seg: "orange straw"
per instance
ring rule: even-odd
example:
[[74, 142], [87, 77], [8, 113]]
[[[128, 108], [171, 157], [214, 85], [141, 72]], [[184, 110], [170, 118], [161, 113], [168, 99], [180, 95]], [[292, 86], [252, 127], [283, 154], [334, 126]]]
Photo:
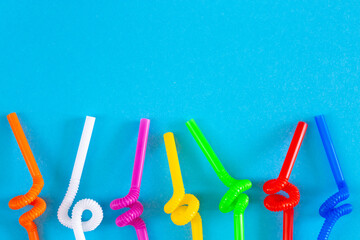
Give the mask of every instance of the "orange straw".
[[38, 197], [43, 187], [44, 182], [39, 169], [36, 162], [26, 138], [16, 113], [12, 113], [7, 116], [8, 120], [16, 139], [23, 156], [33, 180], [33, 184], [29, 191], [24, 195], [17, 196], [10, 200], [9, 205], [10, 209], [16, 210], [20, 209], [28, 205], [32, 205], [34, 207], [32, 209], [21, 216], [19, 220], [20, 225], [24, 227], [27, 231], [30, 240], [39, 240], [37, 228], [33, 220], [37, 218], [44, 213], [46, 208], [46, 204], [44, 200]]

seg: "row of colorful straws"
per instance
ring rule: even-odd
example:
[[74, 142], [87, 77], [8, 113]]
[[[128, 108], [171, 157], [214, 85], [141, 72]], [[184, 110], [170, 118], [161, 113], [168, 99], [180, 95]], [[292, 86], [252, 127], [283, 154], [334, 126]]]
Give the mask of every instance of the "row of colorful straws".
[[[86, 117], [85, 123], [68, 189], [64, 198], [58, 210], [58, 219], [65, 226], [73, 230], [76, 240], [85, 239], [84, 232], [96, 229], [103, 219], [103, 212], [101, 206], [92, 199], [84, 199], [77, 202], [73, 208], [71, 218], [68, 213], [77, 193], [95, 121], [94, 117]], [[270, 195], [264, 199], [264, 206], [271, 211], [283, 211], [283, 240], [293, 240], [293, 221], [294, 207], [299, 203], [300, 195], [298, 188], [288, 181], [307, 128], [307, 124], [299, 121], [278, 178], [266, 182], [263, 187], [264, 192]], [[194, 120], [190, 120], [186, 124], [192, 135], [219, 178], [229, 189], [222, 198], [219, 205], [220, 211], [224, 213], [234, 211], [235, 240], [244, 240], [244, 212], [249, 203], [249, 198], [244, 192], [252, 187], [250, 180], [238, 180], [231, 177], [225, 169], [214, 151]], [[171, 220], [178, 225], [184, 225], [191, 222], [193, 240], [203, 240], [202, 221], [199, 212], [200, 201], [192, 194], [185, 194], [173, 132], [163, 134], [173, 185], [173, 196], [164, 207], [164, 211], [171, 215]], [[9, 207], [15, 210], [20, 209], [28, 205], [33, 205], [32, 209], [21, 216], [19, 222], [27, 231], [30, 240], [39, 240], [36, 224], [33, 221], [45, 212], [46, 202], [38, 196], [42, 189], [44, 182], [36, 162], [16, 114], [8, 114], [8, 120], [33, 179], [33, 184], [31, 188], [26, 194], [15, 197], [9, 203]], [[116, 224], [121, 227], [131, 225], [135, 228], [138, 239], [147, 240], [148, 236], [145, 223], [140, 217], [143, 211], [143, 205], [138, 201], [150, 123], [149, 119], [141, 119], [131, 185], [128, 195], [122, 198], [114, 200], [110, 204], [111, 209], [116, 210], [123, 208], [131, 208], [116, 219]], [[352, 206], [348, 203], [338, 207], [335, 206], [349, 197], [349, 193], [324, 117], [323, 115], [314, 117], [339, 191], [324, 202], [319, 211], [321, 216], [326, 219], [318, 236], [321, 240], [328, 239], [331, 230], [338, 219], [342, 216], [348, 214], [352, 211]], [[90, 210], [93, 216], [87, 221], [83, 222], [81, 218], [84, 210]], [[277, 193], [281, 191], [286, 192], [289, 198]]]

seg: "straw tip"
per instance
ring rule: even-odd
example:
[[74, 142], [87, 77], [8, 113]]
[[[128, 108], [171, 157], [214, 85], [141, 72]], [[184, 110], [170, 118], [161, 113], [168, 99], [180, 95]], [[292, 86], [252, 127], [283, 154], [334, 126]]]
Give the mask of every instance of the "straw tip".
[[8, 113], [7, 118], [17, 116], [16, 112], [13, 112], [9, 114]]
[[90, 116], [86, 116], [86, 119], [84, 120], [88, 121], [95, 122], [95, 119], [97, 118]]
[[186, 125], [196, 124], [195, 120], [193, 118], [189, 120], [186, 122]]
[[305, 127], [309, 126], [308, 125], [307, 123], [303, 121], [299, 121], [298, 124], [298, 126]]
[[150, 123], [150, 119], [145, 118], [141, 118], [140, 121], [141, 122], [143, 122], [149, 124]]
[[316, 121], [317, 120], [324, 119], [324, 115], [322, 114], [318, 115], [317, 115], [314, 117]]
[[165, 138], [170, 137], [175, 135], [171, 132], [168, 132], [163, 135], [164, 137]]

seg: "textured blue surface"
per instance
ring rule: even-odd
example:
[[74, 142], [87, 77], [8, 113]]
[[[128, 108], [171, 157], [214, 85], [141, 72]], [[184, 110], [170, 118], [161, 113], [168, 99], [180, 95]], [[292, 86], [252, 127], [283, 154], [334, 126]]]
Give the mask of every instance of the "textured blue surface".
[[200, 199], [205, 239], [233, 239], [233, 213], [223, 214], [218, 209], [218, 202], [227, 189], [217, 177], [186, 128], [184, 121], [195, 118], [225, 166], [232, 175], [240, 179], [249, 178], [254, 184], [249, 193], [250, 204], [245, 214], [245, 239], [273, 240], [282, 238], [282, 214], [267, 211], [263, 205], [262, 183], [278, 174], [298, 120], [308, 121], [309, 127], [290, 180], [299, 187], [302, 198], [295, 212], [294, 239], [315, 239], [323, 222], [317, 211], [321, 203], [337, 190], [313, 117], [321, 113], [325, 114], [351, 195], [349, 200], [354, 206], [354, 213], [341, 219], [334, 228], [331, 239], [357, 239], [360, 234], [359, 228], [360, 214], [355, 196], [360, 195], [360, 99], [359, 95], [360, 59], [360, 6], [358, 1], [344, 1], [340, 3], [329, 1], [286, 1], [270, 2], [249, 0], [245, 1], [156, 1], [130, 1], [126, 3], [119, 1], [43, 1], [0, 1], [0, 165], [1, 173], [0, 214], [0, 239], [26, 239], [26, 232], [18, 223], [18, 218], [25, 210], [12, 211], [6, 206], [11, 197], [25, 193], [31, 185], [31, 179], [6, 119], [8, 112], [17, 112], [45, 180], [45, 186], [41, 194], [48, 203], [47, 212], [37, 220], [42, 240], [73, 239], [73, 233], [58, 222], [56, 212], [67, 188], [86, 114], [96, 116], [95, 128], [77, 200], [88, 197], [99, 201], [104, 210], [104, 220], [98, 229], [86, 234], [87, 239], [137, 239], [132, 227], [118, 228], [113, 221], [122, 212], [109, 209], [110, 201], [127, 193], [131, 178], [139, 120], [143, 116], [151, 119], [149, 142], [144, 168], [141, 200], [145, 206], [143, 217], [147, 224], [150, 239], [191, 239], [191, 226], [180, 227], [173, 224], [162, 208], [173, 192], [162, 135], [169, 130], [175, 133], [185, 189]]

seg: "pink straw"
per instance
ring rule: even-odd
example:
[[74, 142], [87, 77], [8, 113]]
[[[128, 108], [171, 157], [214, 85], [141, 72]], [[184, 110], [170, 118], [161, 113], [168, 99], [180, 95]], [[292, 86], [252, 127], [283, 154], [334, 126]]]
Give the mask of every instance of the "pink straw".
[[135, 229], [139, 240], [148, 240], [148, 236], [146, 226], [144, 222], [140, 217], [143, 211], [143, 206], [138, 200], [139, 196], [143, 169], [145, 157], [148, 135], [150, 123], [150, 119], [141, 119], [138, 138], [133, 171], [131, 186], [128, 195], [122, 198], [116, 199], [111, 202], [110, 208], [114, 210], [118, 210], [124, 208], [129, 208], [131, 209], [121, 215], [116, 219], [116, 223], [119, 227], [123, 227], [127, 225], [132, 225]]

